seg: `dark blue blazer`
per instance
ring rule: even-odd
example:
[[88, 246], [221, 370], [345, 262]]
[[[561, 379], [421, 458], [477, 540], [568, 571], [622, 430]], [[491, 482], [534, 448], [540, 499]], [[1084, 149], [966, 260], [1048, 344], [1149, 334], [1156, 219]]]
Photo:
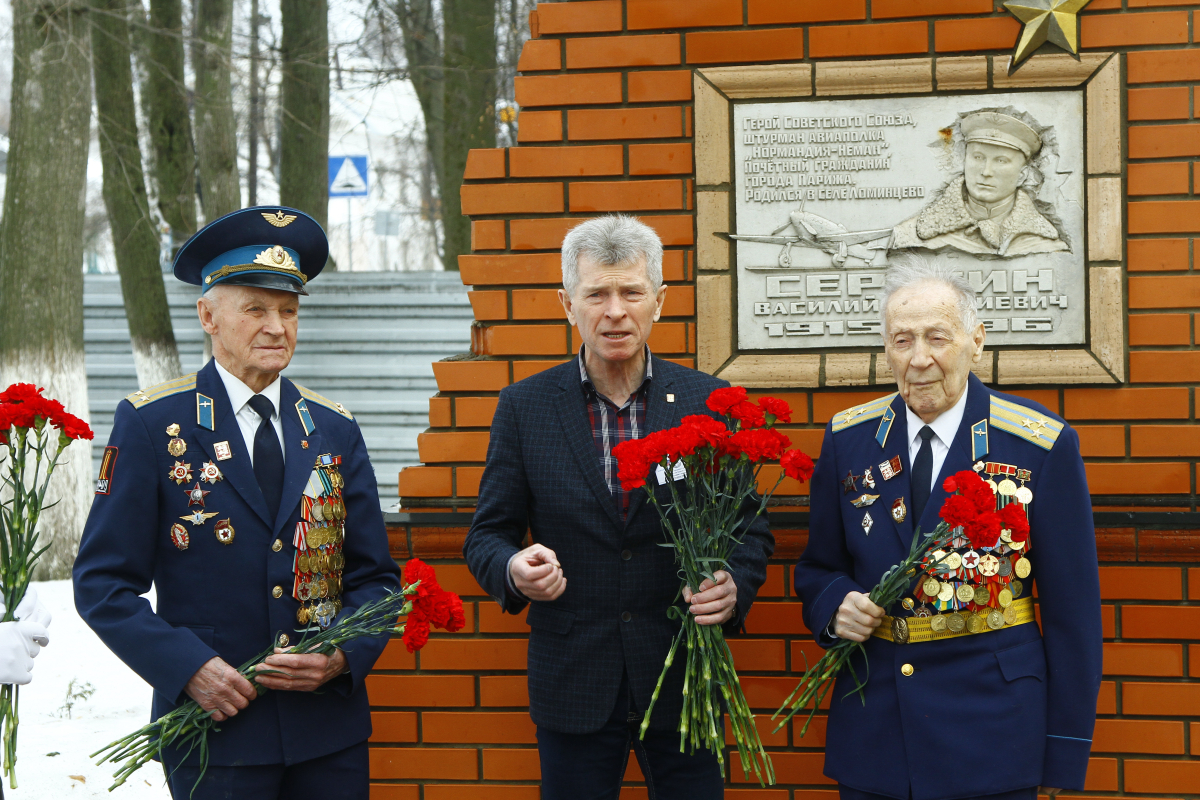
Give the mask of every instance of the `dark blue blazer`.
[[[1031, 573], [1025, 595], [1036, 585], [1041, 614], [1041, 630], [1032, 623], [971, 636], [902, 645], [872, 637], [866, 644], [870, 667], [865, 706], [857, 695], [847, 697], [854, 680], [844, 675], [831, 693], [824, 774], [858, 790], [904, 799], [941, 800], [985, 795], [1041, 785], [1076, 790], [1084, 788], [1102, 669], [1102, 635], [1097, 559], [1091, 504], [1076, 433], [1058, 417], [1033, 401], [992, 391], [971, 374], [964, 418], [919, 523], [920, 531], [933, 531], [946, 495], [940, 484], [947, 475], [970, 469], [979, 456], [979, 443], [973, 453], [971, 426], [991, 418], [993, 396], [1028, 409], [1031, 422], [1040, 416], [1064, 426], [1050, 450], [1030, 436], [1009, 433], [993, 422], [988, 429], [986, 459], [1030, 470]], [[894, 523], [889, 510], [897, 497], [912, 507], [904, 400], [897, 394], [889, 405], [896, 417], [882, 447], [876, 437], [882, 420], [877, 416], [835, 433], [829, 424], [812, 484], [809, 541], [795, 571], [796, 591], [803, 601], [804, 622], [811, 631], [824, 631], [848, 591], [870, 591], [886, 570], [906, 557], [917, 520]], [[849, 470], [855, 475], [899, 454], [904, 472], [887, 482], [874, 470], [879, 500], [864, 510], [850, 503], [861, 491], [844, 493], [841, 481]], [[870, 511], [875, 523], [866, 534], [861, 521]], [[906, 663], [915, 669], [910, 677], [900, 673]], [[834, 640], [819, 634], [818, 639], [827, 648]], [[889, 614], [910, 615], [897, 606]]]
[[[532, 602], [529, 612], [528, 678], [531, 716], [536, 724], [555, 731], [578, 734], [599, 731], [614, 708], [623, 672], [627, 672], [633, 703], [643, 712], [647, 707], [680, 621], [666, 617], [681, 585], [672, 549], [660, 546], [665, 540], [659, 516], [642, 488], [634, 491], [625, 523], [604, 480], [589, 422], [577, 358], [503, 389], [492, 424], [488, 455], [472, 526], [463, 553], [474, 578], [510, 613], [519, 613], [527, 604], [506, 593], [506, 566], [529, 530], [533, 541], [553, 549], [563, 567], [568, 587], [555, 602]], [[711, 414], [704, 404], [711, 391], [728, 383], [654, 357], [646, 411], [646, 432], [675, 427], [686, 414]], [[729, 570], [737, 586], [737, 612], [725, 629], [731, 633], [743, 620], [765, 578], [765, 567], [775, 545], [765, 518], [755, 519], [731, 557]], [[684, 659], [677, 657], [654, 709], [651, 724], [655, 729], [674, 730], [678, 723]], [[669, 488], [650, 478], [662, 501], [669, 501]], [[757, 500], [744, 512], [747, 519], [757, 508]]]
[[[374, 475], [357, 422], [306, 389], [306, 404], [316, 429], [306, 435], [296, 404], [303, 397], [294, 383], [282, 378], [280, 409], [285, 442], [285, 483], [279, 513], [270, 520], [242, 435], [213, 361], [196, 374], [143, 392], [151, 403], [132, 395], [118, 405], [109, 446], [118, 448], [106, 494], [97, 493], [84, 531], [73, 573], [76, 609], [108, 647], [154, 688], [153, 717], [157, 718], [185, 700], [184, 686], [200, 666], [216, 655], [236, 667], [276, 642], [281, 632], [298, 642], [297, 601], [292, 599], [295, 526], [300, 517], [300, 500], [319, 454], [341, 455], [346, 514], [343, 614], [400, 586], [398, 568], [390, 556]], [[360, 639], [344, 648], [350, 669], [315, 693], [271, 691], [261, 695], [209, 737], [211, 765], [290, 764], [332, 753], [367, 739], [372, 729], [363, 681], [388, 639]], [[208, 490], [204, 511], [219, 513], [198, 527], [185, 522], [191, 543], [182, 551], [171, 542], [171, 527], [190, 511], [186, 492], [200, 477], [201, 464], [213, 460], [224, 479], [201, 487]], [[198, 424], [198, 393], [214, 400], [214, 431]], [[187, 449], [178, 459], [168, 453], [166, 427], [177, 423]], [[226, 519], [235, 527], [234, 541], [226, 546], [214, 537], [214, 523]], [[168, 474], [177, 460], [191, 465], [193, 480], [179, 486]], [[227, 442], [233, 457], [217, 461], [215, 443]], [[156, 607], [141, 597], [154, 583]], [[284, 589], [281, 598], [271, 596], [275, 585]], [[178, 763], [179, 753], [168, 753], [168, 763]]]

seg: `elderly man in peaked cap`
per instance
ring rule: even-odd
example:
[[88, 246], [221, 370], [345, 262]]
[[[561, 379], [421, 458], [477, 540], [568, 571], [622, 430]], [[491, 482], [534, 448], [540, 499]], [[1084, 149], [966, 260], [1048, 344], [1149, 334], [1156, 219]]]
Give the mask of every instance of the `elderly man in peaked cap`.
[[[208, 767], [192, 798], [367, 797], [370, 718], [363, 683], [387, 639], [359, 639], [330, 655], [282, 653], [314, 628], [326, 628], [358, 606], [399, 588], [399, 571], [388, 550], [375, 479], [359, 426], [345, 408], [281, 377], [295, 348], [300, 297], [325, 264], [329, 244], [319, 224], [298, 210], [267, 207], [242, 209], [207, 225], [181, 248], [174, 264], [176, 278], [203, 288], [197, 307], [201, 324], [213, 341], [213, 359], [198, 373], [130, 394], [118, 407], [74, 571], [75, 602], [82, 617], [115, 653], [154, 688], [153, 716], [159, 717], [191, 697], [222, 724], [209, 738]], [[164, 755], [173, 797], [187, 799], [199, 774], [198, 757], [171, 750]], [[266, 660], [271, 672], [246, 681], [235, 668], [274, 644], [277, 652]], [[142, 597], [154, 585], [156, 606]]]
[[1028, 165], [1042, 148], [1042, 137], [1029, 125], [1013, 116], [997, 112], [985, 111], [967, 115], [959, 122], [965, 150], [962, 180], [953, 183], [916, 215], [895, 227], [889, 249], [921, 248], [934, 250], [947, 247], [974, 254], [1009, 256], [1062, 251], [1069, 249], [1054, 224], [1039, 211], [1031, 194], [1022, 188]]
[[[858, 660], [857, 675], [866, 677], [865, 702], [851, 692], [853, 678], [845, 674], [831, 693], [824, 774], [838, 781], [842, 800], [954, 800], [985, 797], [991, 800], [1035, 800], [1039, 786], [1081, 790], [1087, 773], [1101, 672], [1101, 625], [1097, 559], [1091, 504], [1077, 434], [1063, 420], [1034, 401], [989, 390], [970, 370], [982, 358], [985, 334], [975, 315], [974, 292], [950, 267], [910, 255], [894, 261], [885, 279], [883, 306], [885, 352], [899, 392], [836, 414], [827, 428], [812, 484], [809, 541], [794, 573], [806, 624], [825, 648], [842, 638], [864, 643], [870, 670]], [[879, 608], [867, 595], [885, 571], [905, 559], [916, 531], [933, 532], [947, 496], [944, 480], [962, 471], [973, 471], [990, 483], [998, 509], [1017, 502], [1028, 512], [1028, 538], [998, 530], [990, 546], [958, 536], [943, 553], [942, 568], [916, 575], [904, 598], [892, 608]], [[1036, 586], [1040, 609], [1040, 629], [1031, 602]]]

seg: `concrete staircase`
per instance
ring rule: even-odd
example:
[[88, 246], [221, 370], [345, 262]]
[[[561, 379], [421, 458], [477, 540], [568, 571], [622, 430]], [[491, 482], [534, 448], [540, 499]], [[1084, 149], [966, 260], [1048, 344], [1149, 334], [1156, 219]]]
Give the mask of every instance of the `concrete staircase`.
[[[396, 502], [399, 469], [418, 462], [416, 436], [427, 427], [428, 400], [437, 390], [430, 363], [448, 355], [468, 351], [472, 312], [458, 272], [362, 272], [324, 274], [310, 288], [311, 296], [302, 299], [299, 343], [286, 377], [345, 405], [355, 416], [363, 430], [379, 484], [381, 503], [387, 508]], [[85, 338], [91, 420], [96, 436], [92, 455], [96, 465], [109, 436], [116, 404], [138, 388], [118, 277], [114, 275], [86, 275], [84, 292]], [[194, 372], [202, 366], [203, 336], [194, 310], [198, 290], [167, 277], [167, 293], [184, 372]]]

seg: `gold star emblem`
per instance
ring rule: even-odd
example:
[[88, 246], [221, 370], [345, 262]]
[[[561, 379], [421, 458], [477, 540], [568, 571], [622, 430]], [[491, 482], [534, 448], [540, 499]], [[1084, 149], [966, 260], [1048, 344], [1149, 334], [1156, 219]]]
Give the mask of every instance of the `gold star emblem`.
[[1091, 0], [1012, 0], [1003, 6], [1024, 24], [1011, 61], [1010, 69], [1014, 69], [1031, 55], [1043, 44], [1048, 41], [1077, 57], [1079, 46], [1079, 26], [1078, 15]]

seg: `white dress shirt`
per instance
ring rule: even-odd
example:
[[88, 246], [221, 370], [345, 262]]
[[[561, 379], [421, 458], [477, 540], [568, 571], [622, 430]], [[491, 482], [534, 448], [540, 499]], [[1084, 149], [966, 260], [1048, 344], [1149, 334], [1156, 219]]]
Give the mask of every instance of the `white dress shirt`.
[[[963, 419], [969, 386], [963, 390], [957, 402], [928, 425], [933, 429], [934, 435], [930, 440], [932, 453], [931, 492], [935, 485], [947, 455]], [[921, 446], [922, 441], [919, 435], [921, 430], [927, 424], [910, 409], [906, 406], [909, 441], [909, 465], [913, 464]]]
[[[246, 446], [246, 450], [253, 466], [254, 438], [262, 420], [249, 402], [256, 393], [242, 381], [213, 360], [223, 383]], [[281, 380], [279, 376], [259, 394], [269, 398], [275, 410], [271, 422], [279, 439], [281, 451], [285, 448], [280, 411]]]

